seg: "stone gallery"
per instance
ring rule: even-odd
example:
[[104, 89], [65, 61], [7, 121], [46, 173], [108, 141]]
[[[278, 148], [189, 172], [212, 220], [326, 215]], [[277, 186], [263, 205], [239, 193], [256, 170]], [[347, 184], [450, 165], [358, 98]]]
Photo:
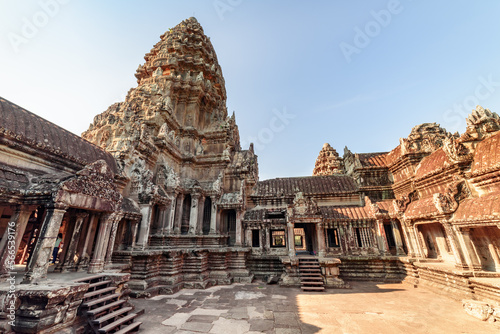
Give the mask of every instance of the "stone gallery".
[[[227, 113], [225, 82], [213, 46], [196, 19], [189, 18], [164, 34], [136, 71], [137, 86], [129, 91], [124, 101], [112, 105], [96, 118], [81, 138], [0, 97], [0, 209], [1, 287], [0, 292], [1, 328], [23, 333], [53, 333], [67, 328], [96, 333], [124, 333], [139, 330], [138, 314], [128, 303], [128, 299], [175, 293], [184, 288], [203, 289], [212, 286], [259, 280], [309, 291], [322, 291], [329, 288], [349, 288], [349, 281], [366, 280], [407, 283], [430, 288], [456, 299], [466, 299], [465, 308], [471, 313], [483, 312], [485, 319], [500, 320], [500, 123], [498, 114], [478, 106], [468, 117], [465, 134], [451, 134], [434, 122], [417, 125], [391, 152], [353, 153], [346, 146], [342, 157], [327, 143], [321, 149], [311, 176], [259, 180], [257, 158], [252, 146], [242, 150], [235, 116]], [[64, 275], [81, 272], [89, 275], [56, 283], [46, 277], [52, 271]], [[17, 288], [12, 292], [13, 276]]]

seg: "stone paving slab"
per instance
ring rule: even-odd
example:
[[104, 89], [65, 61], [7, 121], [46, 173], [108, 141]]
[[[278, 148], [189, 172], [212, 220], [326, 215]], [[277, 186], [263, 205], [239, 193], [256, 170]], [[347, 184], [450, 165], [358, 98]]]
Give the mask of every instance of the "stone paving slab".
[[323, 292], [303, 292], [299, 289], [287, 288], [259, 283], [212, 287], [205, 290], [182, 290], [172, 295], [155, 297], [148, 299], [132, 299], [131, 303], [138, 309], [145, 309], [145, 313], [137, 319], [142, 322], [140, 333], [193, 334], [205, 333], [216, 334], [314, 334], [321, 333], [332, 334], [381, 333], [385, 334], [398, 333], [446, 333], [479, 334], [500, 333], [500, 328], [493, 324], [480, 321], [466, 314], [460, 302], [433, 293], [427, 290], [414, 288], [404, 284], [380, 284], [372, 282], [354, 282], [351, 289], [336, 289]]

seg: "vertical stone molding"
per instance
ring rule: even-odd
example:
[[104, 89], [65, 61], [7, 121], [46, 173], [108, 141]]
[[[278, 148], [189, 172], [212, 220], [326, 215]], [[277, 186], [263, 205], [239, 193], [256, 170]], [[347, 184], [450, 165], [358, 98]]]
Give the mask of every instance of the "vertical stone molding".
[[476, 271], [480, 271], [482, 268], [481, 263], [474, 248], [472, 241], [470, 237], [470, 228], [466, 227], [458, 228], [460, 227], [453, 226], [454, 231], [458, 237], [458, 240], [462, 250], [464, 251], [465, 259], [470, 269]]
[[55, 206], [47, 209], [46, 215], [42, 225], [39, 238], [32, 253], [32, 259], [29, 263], [28, 268], [22, 283], [35, 283], [46, 277], [50, 259], [61, 223], [66, 212], [67, 206]]
[[455, 262], [455, 266], [460, 269], [469, 269], [469, 267], [461, 250], [458, 246], [457, 236], [452, 226], [449, 222], [444, 221], [440, 221], [445, 230], [447, 238], [454, 256]]
[[241, 247], [243, 246], [242, 241], [242, 235], [243, 237], [242, 230], [243, 232], [242, 225], [242, 219], [243, 213], [241, 210], [237, 210], [236, 215], [236, 229], [235, 246], [237, 247]]

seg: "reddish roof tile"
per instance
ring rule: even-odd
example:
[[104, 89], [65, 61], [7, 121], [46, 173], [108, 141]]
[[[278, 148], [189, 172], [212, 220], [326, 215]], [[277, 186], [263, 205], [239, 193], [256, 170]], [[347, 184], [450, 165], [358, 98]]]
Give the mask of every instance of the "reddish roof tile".
[[394, 163], [401, 157], [402, 153], [401, 145], [398, 145], [398, 146], [388, 153], [385, 160], [386, 160], [386, 165], [388, 166]]
[[477, 175], [485, 173], [500, 168], [500, 131], [491, 137], [486, 139], [482, 141], [477, 145], [471, 170], [473, 175]]
[[416, 219], [429, 217], [435, 214], [439, 213], [439, 212], [434, 204], [432, 195], [410, 203], [407, 208], [404, 215], [408, 219]]
[[417, 167], [415, 173], [416, 179], [422, 178], [428, 175], [437, 173], [443, 169], [450, 166], [452, 164], [447, 155], [442, 148], [440, 148], [428, 156], [422, 159], [420, 163]]
[[471, 198], [467, 199], [460, 203], [460, 204], [452, 219], [454, 221], [477, 221], [495, 219], [500, 219], [500, 193], [492, 193], [479, 198]]
[[278, 195], [291, 196], [298, 192], [303, 192], [305, 196], [338, 193], [350, 193], [357, 192], [358, 189], [353, 178], [345, 175], [333, 175], [331, 176], [317, 176], [303, 177], [281, 178], [259, 181], [254, 189], [253, 196], [265, 196], [274, 197]]
[[365, 167], [386, 167], [386, 158], [388, 154], [388, 152], [380, 152], [378, 153], [358, 153], [359, 160], [362, 166]]
[[370, 207], [366, 206], [365, 207], [353, 206], [326, 206], [322, 207], [319, 207], [323, 215], [323, 218], [329, 220], [361, 220], [376, 219]]

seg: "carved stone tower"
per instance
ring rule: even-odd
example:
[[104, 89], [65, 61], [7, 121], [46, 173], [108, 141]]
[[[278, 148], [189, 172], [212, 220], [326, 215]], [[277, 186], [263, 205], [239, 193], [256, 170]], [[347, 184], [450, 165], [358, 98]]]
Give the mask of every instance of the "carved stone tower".
[[343, 174], [343, 160], [335, 150], [327, 143], [325, 143], [317, 158], [313, 172], [313, 176], [321, 176], [339, 174]]

